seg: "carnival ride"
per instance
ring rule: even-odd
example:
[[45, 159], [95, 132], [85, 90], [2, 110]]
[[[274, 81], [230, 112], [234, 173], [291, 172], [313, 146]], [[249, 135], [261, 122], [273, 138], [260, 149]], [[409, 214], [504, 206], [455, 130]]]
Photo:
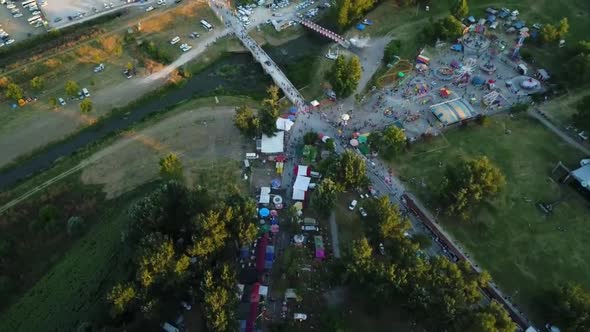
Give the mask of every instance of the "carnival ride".
[[400, 59], [400, 60], [393, 64], [389, 70], [383, 75], [377, 78], [376, 85], [380, 88], [390, 85], [395, 85], [402, 81], [413, 69], [413, 65], [409, 61], [404, 59]]

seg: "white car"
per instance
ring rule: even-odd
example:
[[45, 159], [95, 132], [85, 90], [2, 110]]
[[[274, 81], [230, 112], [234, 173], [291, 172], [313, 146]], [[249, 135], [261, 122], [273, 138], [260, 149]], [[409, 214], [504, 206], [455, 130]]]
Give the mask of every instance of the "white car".
[[363, 207], [360, 207], [359, 210], [360, 213], [363, 218], [367, 217], [367, 214]]
[[146, 8], [146, 12], [149, 12], [155, 9], [153, 6], [150, 6]]
[[192, 46], [187, 44], [182, 44], [181, 46], [180, 44], [180, 49], [184, 52], [186, 52], [190, 50], [191, 48], [192, 50]]
[[307, 319], [307, 315], [302, 313], [294, 313], [294, 320], [303, 321]]
[[15, 42], [15, 41], [14, 39], [10, 39], [6, 41], [5, 40], [5, 45], [9, 45]]
[[166, 5], [166, 0], [158, 0], [157, 3], [157, 5]]
[[19, 13], [14, 14], [13, 16], [14, 18], [18, 18], [23, 16], [23, 14], [19, 12]]
[[102, 64], [100, 64], [96, 67], [94, 69], [94, 73], [98, 73], [104, 70], [105, 68], [104, 64], [100, 63]]
[[353, 211], [356, 207], [358, 203], [358, 201], [356, 200], [352, 200], [348, 208], [351, 211]]
[[65, 106], [66, 105], [66, 101], [62, 98], [60, 97], [58, 98], [58, 102], [61, 106]]
[[178, 36], [177, 36], [173, 38], [170, 42], [171, 45], [174, 45], [180, 41], [180, 37]]

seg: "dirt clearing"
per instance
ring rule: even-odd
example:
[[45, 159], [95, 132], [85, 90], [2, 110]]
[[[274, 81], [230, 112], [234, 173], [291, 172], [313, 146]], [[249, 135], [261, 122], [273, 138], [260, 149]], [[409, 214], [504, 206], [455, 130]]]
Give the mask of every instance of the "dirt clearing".
[[148, 128], [135, 132], [128, 132], [122, 140], [90, 157], [98, 161], [89, 165], [82, 173], [82, 182], [89, 184], [103, 184], [108, 198], [115, 197], [158, 176], [158, 160], [169, 152], [177, 153], [181, 157], [185, 170], [185, 176], [190, 184], [213, 185], [217, 183], [238, 182], [240, 175], [239, 163], [245, 152], [243, 140], [233, 124], [234, 107], [208, 108], [210, 107], [189, 110], [170, 117]]

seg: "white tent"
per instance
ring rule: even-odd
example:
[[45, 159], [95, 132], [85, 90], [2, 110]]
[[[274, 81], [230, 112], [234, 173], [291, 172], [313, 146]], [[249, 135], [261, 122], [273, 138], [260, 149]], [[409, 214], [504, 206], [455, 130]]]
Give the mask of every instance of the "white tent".
[[587, 164], [571, 172], [571, 175], [579, 182], [581, 186], [589, 190], [590, 190], [590, 164]]
[[272, 137], [263, 134], [261, 140], [261, 152], [269, 154], [281, 153], [285, 150], [283, 148], [284, 136], [284, 131], [280, 131], [274, 134], [276, 135]]
[[297, 175], [307, 175], [308, 173], [308, 166], [302, 165], [298, 165], [297, 171]]
[[294, 190], [298, 190], [307, 191], [311, 180], [311, 178], [306, 176], [297, 176], [296, 180], [293, 186]]
[[269, 204], [270, 202], [270, 194], [271, 188], [269, 187], [261, 187], [260, 194], [259, 203], [264, 204]]
[[305, 195], [306, 191], [302, 190], [300, 190], [294, 189], [293, 192], [292, 199], [294, 200], [301, 201], [305, 200]]
[[268, 294], [268, 286], [266, 286], [260, 285], [259, 288], [259, 295], [264, 296], [266, 297]]
[[316, 107], [320, 105], [320, 103], [316, 100], [314, 100], [310, 102], [311, 106]]
[[276, 121], [276, 127], [278, 130], [289, 131], [294, 124], [294, 122], [288, 119], [278, 117]]

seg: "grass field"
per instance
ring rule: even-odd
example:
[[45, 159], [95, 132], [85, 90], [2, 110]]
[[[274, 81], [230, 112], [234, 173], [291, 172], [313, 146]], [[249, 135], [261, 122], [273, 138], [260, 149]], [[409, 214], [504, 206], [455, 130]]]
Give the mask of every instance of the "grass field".
[[[561, 161], [574, 168], [583, 156], [571, 148], [539, 124], [523, 114], [513, 119], [508, 116], [493, 117], [488, 127], [473, 127], [451, 130], [445, 137], [417, 144], [406, 154], [396, 158], [392, 165], [395, 171], [433, 211], [436, 206], [436, 197], [433, 193], [440, 182], [446, 165], [454, 163], [460, 158], [487, 156], [500, 167], [506, 178], [506, 186], [497, 198], [484, 203], [468, 223], [440, 216], [445, 228], [470, 252], [477, 262], [492, 274], [494, 281], [509, 295], [516, 299], [516, 303], [527, 308], [534, 318], [540, 319], [535, 297], [542, 296], [544, 291], [566, 281], [579, 282], [590, 288], [590, 264], [587, 259], [590, 251], [586, 241], [590, 234], [587, 223], [590, 204], [569, 186], [556, 184], [549, 176], [556, 162]], [[553, 215], [546, 217], [534, 206], [538, 201], [550, 202], [566, 196], [564, 201], [556, 205]], [[564, 232], [556, 227], [564, 227]]]
[[0, 316], [0, 331], [74, 331], [80, 323], [98, 318], [104, 308], [105, 291], [126, 272], [126, 263], [129, 258], [121, 241], [121, 234], [128, 222], [126, 211], [129, 205], [138, 197], [154, 187], [147, 185], [112, 202], [96, 215], [97, 222], [69, 251], [50, 271], [15, 304]]

